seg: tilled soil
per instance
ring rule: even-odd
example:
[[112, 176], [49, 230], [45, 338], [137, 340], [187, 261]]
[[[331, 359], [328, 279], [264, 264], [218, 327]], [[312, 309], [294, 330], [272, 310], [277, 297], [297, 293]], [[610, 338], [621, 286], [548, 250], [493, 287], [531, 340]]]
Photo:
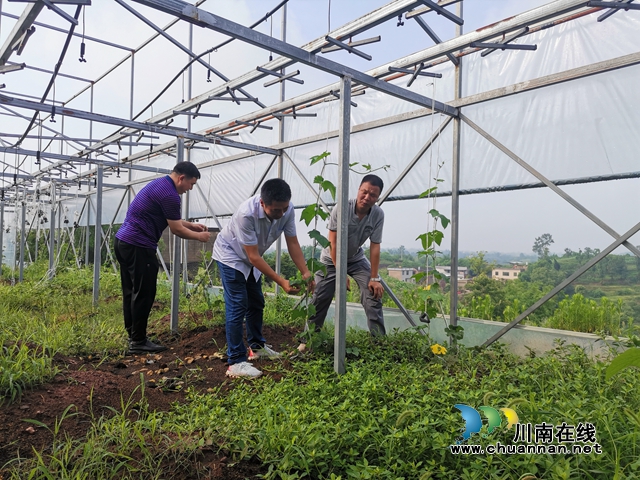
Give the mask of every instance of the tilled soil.
[[[222, 350], [226, 344], [224, 326], [209, 328], [203, 326], [185, 333], [180, 337], [161, 336], [159, 341], [170, 348], [156, 355], [133, 355], [107, 361], [94, 357], [56, 357], [55, 361], [61, 372], [52, 381], [25, 393], [18, 402], [0, 407], [0, 479], [3, 465], [18, 457], [32, 457], [34, 449], [46, 452], [52, 445], [54, 424], [60, 423], [59, 437], [63, 439], [65, 434], [77, 439], [83, 438], [90, 427], [92, 417], [109, 416], [112, 412], [109, 407], [122, 411], [122, 401], [134, 403], [141, 399], [141, 374], [145, 383], [144, 394], [150, 410], [163, 411], [169, 410], [172, 403], [184, 401], [186, 386], [192, 386], [202, 393], [214, 387], [233, 388], [234, 382], [243, 381], [226, 377], [226, 359]], [[223, 452], [215, 448], [202, 450], [192, 467], [197, 476], [187, 475], [183, 478], [235, 479], [254, 478], [265, 469], [256, 459], [229, 466]], [[265, 326], [263, 332], [269, 344], [279, 351], [292, 350], [297, 344], [295, 340], [296, 329], [272, 328]], [[49, 429], [24, 420], [32, 419], [47, 425]], [[70, 405], [69, 413], [75, 413], [60, 420]], [[199, 366], [196, 377], [189, 372]], [[264, 371], [264, 375], [279, 377], [279, 375]]]

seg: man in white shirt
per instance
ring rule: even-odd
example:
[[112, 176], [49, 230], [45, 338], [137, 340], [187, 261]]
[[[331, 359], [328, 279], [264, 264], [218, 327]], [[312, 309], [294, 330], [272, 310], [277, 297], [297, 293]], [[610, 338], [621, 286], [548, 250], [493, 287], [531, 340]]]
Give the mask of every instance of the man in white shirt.
[[[213, 258], [217, 261], [223, 286], [226, 311], [226, 331], [229, 367], [225, 375], [232, 377], [258, 377], [263, 373], [247, 361], [262, 358], [276, 358], [281, 356], [268, 346], [262, 334], [264, 299], [261, 286], [261, 274], [275, 282], [287, 293], [297, 293], [298, 288], [290, 286], [289, 281], [278, 275], [261, 257], [283, 232], [289, 254], [305, 280], [312, 276], [307, 267], [296, 233], [294, 206], [290, 201], [291, 193], [289, 185], [283, 179], [271, 179], [264, 183], [259, 194], [243, 202], [216, 239], [213, 250]], [[246, 319], [248, 350], [246, 349], [243, 338], [243, 326]]]

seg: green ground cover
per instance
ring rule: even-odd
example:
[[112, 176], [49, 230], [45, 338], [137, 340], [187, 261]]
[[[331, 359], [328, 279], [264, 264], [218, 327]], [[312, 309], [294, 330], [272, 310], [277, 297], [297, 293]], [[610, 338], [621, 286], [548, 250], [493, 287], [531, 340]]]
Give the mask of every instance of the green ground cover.
[[[501, 346], [482, 351], [462, 349], [435, 356], [430, 338], [409, 331], [374, 339], [365, 332], [349, 332], [347, 374], [334, 374], [330, 340], [307, 356], [293, 359], [288, 367], [277, 361], [263, 369], [277, 374], [278, 381], [268, 375], [255, 381], [235, 381], [232, 388], [222, 388], [207, 394], [191, 391], [187, 403], [176, 404], [170, 412], [150, 412], [143, 401], [132, 405], [127, 399], [113, 416], [92, 418], [86, 438], [77, 440], [55, 436], [54, 445], [31, 460], [12, 464], [7, 478], [61, 479], [102, 478], [170, 479], [170, 472], [162, 470], [170, 458], [172, 465], [191, 462], [204, 447], [218, 449], [234, 462], [258, 457], [268, 469], [265, 478], [392, 479], [618, 479], [638, 477], [640, 445], [640, 384], [637, 370], [628, 369], [605, 381], [606, 361], [591, 361], [581, 350], [561, 345], [547, 355], [530, 358], [514, 357]], [[1, 285], [0, 329], [4, 346], [0, 363], [3, 368], [2, 395], [10, 402], [12, 389], [5, 379], [5, 368], [15, 360], [14, 373], [23, 374], [22, 389], [44, 382], [54, 374], [50, 362], [54, 353], [81, 354], [100, 351], [105, 359], [121, 356], [124, 339], [119, 319], [118, 282], [112, 271], [103, 273], [103, 296], [97, 309], [91, 307], [91, 271], [63, 271], [51, 282], [40, 282], [43, 270], [30, 272], [24, 285]], [[521, 424], [594, 424], [602, 454], [502, 454], [454, 455], [451, 450], [466, 425], [455, 405], [509, 407], [516, 411]], [[483, 416], [483, 429], [466, 443], [485, 446], [511, 443], [516, 426], [508, 429], [506, 419], [491, 434]], [[295, 323], [287, 315], [289, 300], [278, 298], [268, 300], [267, 322]], [[207, 301], [203, 293], [184, 300], [183, 309], [201, 310]], [[167, 314], [168, 290], [162, 285], [155, 317]]]

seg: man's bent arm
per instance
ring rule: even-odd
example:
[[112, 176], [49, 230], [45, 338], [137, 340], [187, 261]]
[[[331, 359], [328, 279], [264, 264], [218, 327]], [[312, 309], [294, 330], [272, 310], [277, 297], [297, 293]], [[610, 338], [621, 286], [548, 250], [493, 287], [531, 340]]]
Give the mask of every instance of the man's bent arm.
[[208, 228], [203, 224], [181, 220], [183, 226], [190, 230], [197, 232], [209, 231], [208, 230]]
[[370, 242], [370, 253], [371, 273], [371, 277], [374, 278], [379, 276], [379, 265], [381, 248], [381, 244]]
[[330, 252], [332, 261], [334, 266], [338, 265], [337, 264], [336, 258], [337, 252], [337, 231], [335, 231], [329, 230], [328, 235], [328, 239], [330, 243]]
[[167, 220], [170, 229], [173, 234], [181, 238], [197, 240], [201, 242], [206, 243], [210, 238], [210, 233], [207, 231], [195, 231], [188, 228], [183, 224], [183, 220]]

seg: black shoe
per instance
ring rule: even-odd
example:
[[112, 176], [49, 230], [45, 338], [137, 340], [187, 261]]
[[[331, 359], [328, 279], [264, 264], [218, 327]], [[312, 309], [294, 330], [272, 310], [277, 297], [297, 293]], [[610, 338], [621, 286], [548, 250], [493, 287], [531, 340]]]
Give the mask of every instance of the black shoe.
[[167, 346], [160, 345], [152, 342], [148, 339], [143, 340], [145, 341], [135, 342], [131, 341], [129, 344], [129, 353], [132, 354], [157, 353], [167, 350]]

